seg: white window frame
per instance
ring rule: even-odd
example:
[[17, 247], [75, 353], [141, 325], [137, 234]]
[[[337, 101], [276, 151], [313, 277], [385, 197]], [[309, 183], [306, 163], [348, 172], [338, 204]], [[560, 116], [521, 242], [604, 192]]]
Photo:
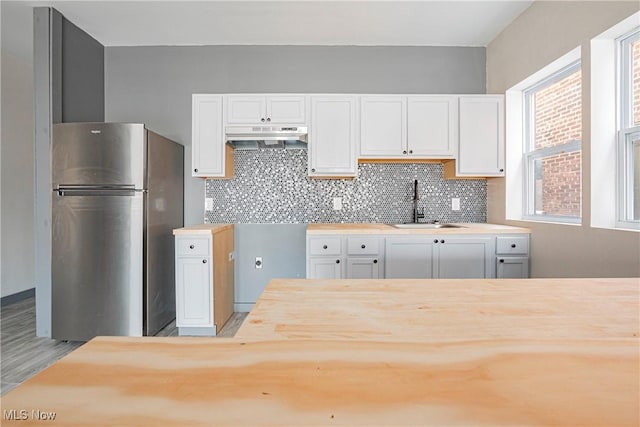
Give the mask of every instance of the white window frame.
[[[534, 161], [558, 154], [582, 151], [582, 142], [578, 140], [569, 140], [563, 144], [534, 150], [535, 138], [534, 108], [533, 103], [535, 93], [565, 78], [581, 69], [581, 59], [577, 59], [566, 66], [552, 73], [531, 86], [523, 90], [523, 128], [524, 132], [523, 143], [523, 170], [524, 174], [523, 181], [523, 219], [527, 220], [560, 223], [581, 224], [582, 220], [582, 182], [581, 186], [580, 197], [581, 202], [580, 215], [576, 217], [540, 214], [535, 214], [535, 172]], [[581, 159], [581, 170], [582, 168], [582, 157]]]
[[632, 219], [633, 205], [633, 165], [633, 139], [637, 141], [640, 137], [640, 126], [634, 126], [633, 119], [632, 102], [631, 59], [631, 45], [640, 39], [640, 26], [636, 28], [616, 40], [617, 88], [617, 160], [616, 182], [617, 190], [617, 217], [616, 226], [620, 228], [633, 229], [640, 229], [640, 220]]

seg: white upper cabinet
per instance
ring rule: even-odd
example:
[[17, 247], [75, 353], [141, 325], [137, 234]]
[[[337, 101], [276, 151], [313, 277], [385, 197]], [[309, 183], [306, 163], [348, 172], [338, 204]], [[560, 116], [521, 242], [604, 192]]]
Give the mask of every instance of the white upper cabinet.
[[504, 97], [500, 95], [471, 95], [459, 97], [459, 136], [458, 159], [456, 163], [455, 176], [478, 176], [483, 177], [504, 176]]
[[229, 156], [230, 148], [225, 147], [223, 125], [223, 97], [219, 95], [201, 94], [193, 94], [192, 99], [192, 177], [220, 177], [231, 178], [233, 174], [233, 155]]
[[361, 133], [360, 156], [365, 158], [369, 157], [390, 158], [454, 158], [457, 139], [457, 120], [458, 100], [457, 96], [413, 95], [411, 96], [365, 96], [361, 98]]
[[360, 157], [389, 157], [406, 155], [406, 143], [407, 139], [406, 126], [406, 96], [364, 96], [360, 98], [361, 103], [360, 152]]
[[356, 98], [352, 96], [327, 96], [311, 96], [311, 124], [310, 128], [308, 154], [309, 176], [321, 177], [334, 176], [355, 176], [357, 171], [356, 147], [357, 121], [356, 109], [357, 103]]
[[302, 125], [306, 123], [306, 116], [305, 109], [306, 97], [302, 95], [276, 95], [272, 96], [252, 95], [230, 95], [226, 97], [226, 123], [231, 124], [298, 124]]
[[458, 100], [456, 96], [409, 96], [407, 104], [408, 113], [407, 118], [407, 155], [412, 156], [446, 158], [454, 158], [457, 140], [458, 106]]

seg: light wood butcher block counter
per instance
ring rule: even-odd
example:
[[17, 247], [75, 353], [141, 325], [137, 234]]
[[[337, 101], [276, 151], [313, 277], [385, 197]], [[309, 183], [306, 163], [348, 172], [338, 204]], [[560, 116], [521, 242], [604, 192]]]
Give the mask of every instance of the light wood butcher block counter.
[[[640, 422], [639, 279], [584, 279], [321, 281], [273, 280], [234, 339], [169, 337], [97, 337], [2, 398], [3, 426], [55, 425], [74, 426], [252, 426], [275, 425], [302, 426], [453, 426], [555, 425], [578, 426], [637, 426]], [[46, 422], [33, 419], [38, 412], [55, 413], [55, 420]], [[5, 415], [25, 410], [27, 420], [11, 421]]]
[[[30, 419], [22, 421], [3, 420], [2, 426], [190, 426], [341, 426], [412, 425], [417, 426], [562, 425], [579, 426], [608, 425], [633, 426], [638, 424], [639, 362], [637, 345], [630, 340], [520, 341], [493, 340], [451, 343], [400, 343], [346, 340], [332, 341], [240, 341], [236, 339], [195, 338], [110, 338], [99, 336], [2, 398], [2, 411], [25, 410]], [[34, 419], [35, 411], [55, 414], [55, 420], [45, 422]]]
[[173, 230], [173, 235], [187, 234], [196, 235], [198, 234], [213, 235], [228, 229], [233, 229], [235, 225], [231, 224], [215, 223], [217, 224], [200, 224], [188, 226]]
[[236, 335], [240, 339], [369, 339], [385, 341], [409, 341], [440, 342], [503, 339], [511, 340], [638, 339], [640, 331], [640, 278], [623, 279], [393, 279], [381, 280], [344, 279], [328, 280], [275, 279], [270, 282]]
[[461, 228], [441, 228], [437, 229], [433, 228], [413, 228], [409, 229], [405, 228], [396, 228], [389, 224], [375, 223], [353, 223], [347, 224], [329, 223], [315, 224], [308, 224], [307, 229], [307, 235], [342, 234], [355, 234], [388, 235], [392, 234], [396, 235], [437, 234], [499, 234], [530, 233], [530, 229], [526, 228], [495, 224], [479, 223], [453, 223]]

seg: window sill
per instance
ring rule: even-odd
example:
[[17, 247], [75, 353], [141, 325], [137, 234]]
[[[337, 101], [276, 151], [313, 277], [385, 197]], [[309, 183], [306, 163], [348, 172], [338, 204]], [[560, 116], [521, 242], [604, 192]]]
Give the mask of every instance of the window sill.
[[547, 218], [549, 219], [544, 218], [534, 217], [524, 217], [518, 220], [524, 222], [540, 223], [541, 224], [564, 225], [569, 226], [582, 226], [581, 219], [577, 219], [574, 221], [564, 221], [552, 218]]

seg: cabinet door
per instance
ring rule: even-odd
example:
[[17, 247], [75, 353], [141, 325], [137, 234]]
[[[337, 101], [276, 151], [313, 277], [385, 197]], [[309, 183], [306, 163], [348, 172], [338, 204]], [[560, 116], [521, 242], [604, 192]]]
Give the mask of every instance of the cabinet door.
[[413, 156], [443, 158], [453, 158], [455, 154], [455, 148], [457, 140], [457, 97], [451, 96], [410, 96], [407, 103], [407, 141], [408, 155]]
[[529, 278], [529, 273], [528, 269], [529, 261], [529, 257], [498, 257], [496, 261], [496, 278]]
[[434, 277], [434, 268], [435, 244], [433, 238], [387, 238], [385, 246], [385, 278], [430, 278]]
[[494, 277], [493, 267], [494, 249], [494, 241], [493, 237], [482, 237], [462, 238], [443, 234], [439, 236], [438, 251], [437, 274], [437, 278], [490, 278]]
[[346, 278], [351, 279], [376, 279], [380, 278], [379, 271], [379, 262], [378, 258], [371, 257], [361, 258], [356, 258], [352, 257], [347, 259], [346, 268], [347, 269]]
[[396, 96], [373, 96], [361, 98], [361, 134], [360, 157], [401, 157], [407, 155], [406, 132], [406, 97]]
[[213, 305], [212, 266], [210, 258], [177, 258], [176, 281], [176, 327], [213, 327]]
[[223, 136], [222, 117], [222, 107], [223, 103], [222, 96], [194, 94], [192, 98], [192, 176], [199, 177], [224, 177], [226, 164], [225, 159], [225, 145]]
[[461, 96], [459, 100], [459, 145], [458, 160], [456, 166], [456, 174], [460, 176], [504, 176], [504, 96], [495, 96], [479, 95], [477, 96]]
[[311, 126], [309, 135], [308, 160], [310, 176], [356, 176], [357, 164], [355, 153], [356, 149], [356, 101], [354, 97], [328, 96], [324, 97], [311, 97]]
[[275, 96], [266, 98], [266, 123], [285, 124], [306, 124], [305, 105], [305, 96]]
[[310, 258], [308, 266], [307, 278], [312, 279], [337, 279], [342, 278], [342, 262], [340, 258], [326, 257], [320, 258]]
[[263, 96], [238, 96], [234, 95], [227, 97], [226, 114], [226, 122], [232, 124], [259, 124], [266, 123], [266, 98]]

